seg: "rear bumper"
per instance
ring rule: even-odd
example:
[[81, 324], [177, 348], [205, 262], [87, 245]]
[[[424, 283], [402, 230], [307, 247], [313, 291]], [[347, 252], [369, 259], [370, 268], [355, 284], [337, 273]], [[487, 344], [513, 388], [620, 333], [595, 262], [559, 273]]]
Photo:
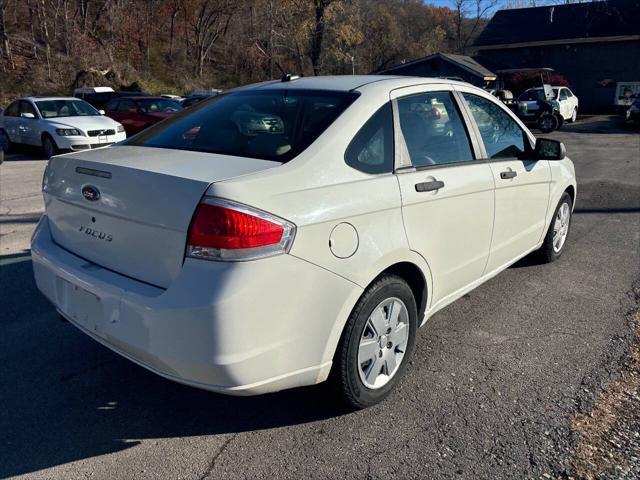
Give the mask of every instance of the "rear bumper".
[[37, 227], [32, 240], [32, 253], [34, 273], [38, 288], [66, 318], [91, 337], [127, 358], [169, 379], [208, 390], [237, 395], [252, 395], [322, 382], [328, 377], [335, 344], [336, 323], [343, 322], [362, 291], [360, 287], [328, 271], [290, 255], [283, 255], [251, 262], [227, 263], [187, 259], [179, 275], [167, 290], [151, 286], [100, 267], [70, 253], [53, 242], [45, 215]]

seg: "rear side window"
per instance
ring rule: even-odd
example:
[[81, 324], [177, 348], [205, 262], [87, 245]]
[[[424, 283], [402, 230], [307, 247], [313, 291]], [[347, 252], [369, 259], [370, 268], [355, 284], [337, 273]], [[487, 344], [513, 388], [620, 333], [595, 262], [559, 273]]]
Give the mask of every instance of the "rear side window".
[[353, 138], [345, 153], [345, 162], [350, 166], [363, 172], [373, 174], [391, 172], [393, 168], [394, 149], [393, 140], [393, 121], [391, 104], [387, 103], [376, 112], [364, 125]]
[[118, 100], [112, 100], [105, 106], [105, 110], [108, 111], [117, 111], [119, 102]]
[[490, 100], [472, 94], [462, 93], [465, 99], [480, 131], [488, 158], [518, 158], [526, 151], [525, 147], [528, 143], [524, 132], [511, 116], [504, 111], [501, 107]]
[[429, 92], [405, 97], [398, 99], [399, 120], [412, 165], [416, 167], [463, 162], [474, 160], [467, 132], [460, 114], [450, 92]]
[[19, 103], [17, 100], [8, 106], [4, 112], [4, 116], [16, 117], [19, 116]]
[[126, 142], [130, 145], [198, 151], [286, 162], [300, 153], [313, 143], [357, 97], [357, 92], [295, 90], [263, 90], [241, 91], [213, 97], [177, 114], [165, 121], [157, 124]]
[[131, 110], [137, 111], [136, 103], [130, 100], [120, 100], [117, 107], [116, 111], [119, 112], [124, 113], [128, 113], [130, 109]]

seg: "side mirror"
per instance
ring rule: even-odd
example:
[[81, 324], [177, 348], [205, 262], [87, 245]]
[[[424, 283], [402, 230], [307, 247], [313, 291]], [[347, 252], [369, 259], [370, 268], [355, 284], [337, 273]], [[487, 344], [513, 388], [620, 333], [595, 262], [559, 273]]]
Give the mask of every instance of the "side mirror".
[[34, 119], [36, 118], [34, 114], [29, 112], [24, 112], [19, 115], [23, 118], [30, 119]]
[[105, 115], [105, 110], [99, 109], [101, 110], [98, 110], [100, 114], [101, 115]]
[[546, 138], [536, 138], [535, 153], [535, 158], [542, 160], [563, 160], [566, 156], [566, 150], [564, 144], [559, 141]]

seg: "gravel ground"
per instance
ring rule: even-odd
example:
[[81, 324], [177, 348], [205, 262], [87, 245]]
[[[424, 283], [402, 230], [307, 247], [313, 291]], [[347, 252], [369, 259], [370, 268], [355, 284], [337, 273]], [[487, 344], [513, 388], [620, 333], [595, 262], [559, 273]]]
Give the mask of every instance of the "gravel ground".
[[[612, 127], [611, 119], [598, 117], [567, 126], [552, 136], [563, 140], [576, 166], [580, 186], [568, 247], [560, 261], [542, 266], [525, 259], [434, 316], [418, 334], [416, 353], [400, 387], [385, 403], [363, 411], [349, 412], [331, 403], [322, 385], [253, 398], [226, 397], [174, 384], [128, 362], [57, 319], [55, 311], [34, 288], [26, 241], [40, 211], [19, 201], [38, 193], [41, 164], [10, 160], [0, 167], [1, 203], [11, 202], [11, 213], [32, 214], [20, 224], [4, 215], [0, 225], [27, 225], [10, 233], [15, 243], [5, 251], [5, 235], [0, 240], [0, 290], [2, 294], [0, 329], [0, 477], [35, 478], [147, 478], [151, 479], [254, 478], [427, 478], [431, 479], [594, 478], [637, 478], [637, 439], [637, 388], [634, 384], [633, 316], [638, 307], [637, 288], [640, 277], [640, 134]], [[605, 450], [612, 439], [620, 448]]]

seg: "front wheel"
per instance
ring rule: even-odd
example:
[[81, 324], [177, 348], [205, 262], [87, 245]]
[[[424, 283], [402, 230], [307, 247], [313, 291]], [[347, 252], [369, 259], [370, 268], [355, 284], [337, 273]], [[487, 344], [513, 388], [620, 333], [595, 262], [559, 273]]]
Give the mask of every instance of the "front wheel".
[[409, 285], [400, 277], [393, 275], [385, 275], [376, 280], [364, 293], [349, 317], [335, 356], [331, 380], [343, 401], [351, 407], [364, 408], [377, 404], [388, 396], [403, 374], [414, 348], [417, 325], [417, 312], [415, 299]]
[[42, 139], [42, 149], [44, 154], [47, 159], [49, 159], [54, 156], [58, 154], [58, 149], [53, 139], [48, 135], [44, 135]]
[[556, 130], [559, 126], [559, 121], [556, 115], [549, 113], [543, 113], [538, 120], [538, 127], [540, 131], [544, 133], [548, 133]]
[[577, 108], [575, 108], [572, 113], [572, 115], [570, 119], [570, 123], [575, 123], [577, 118]]
[[557, 207], [542, 246], [537, 253], [539, 257], [543, 262], [548, 263], [555, 261], [560, 257], [564, 249], [569, 232], [572, 213], [572, 200], [569, 194], [565, 191]]
[[9, 153], [12, 147], [10, 139], [8, 135], [4, 130], [0, 130], [0, 150], [1, 150], [5, 153]]

